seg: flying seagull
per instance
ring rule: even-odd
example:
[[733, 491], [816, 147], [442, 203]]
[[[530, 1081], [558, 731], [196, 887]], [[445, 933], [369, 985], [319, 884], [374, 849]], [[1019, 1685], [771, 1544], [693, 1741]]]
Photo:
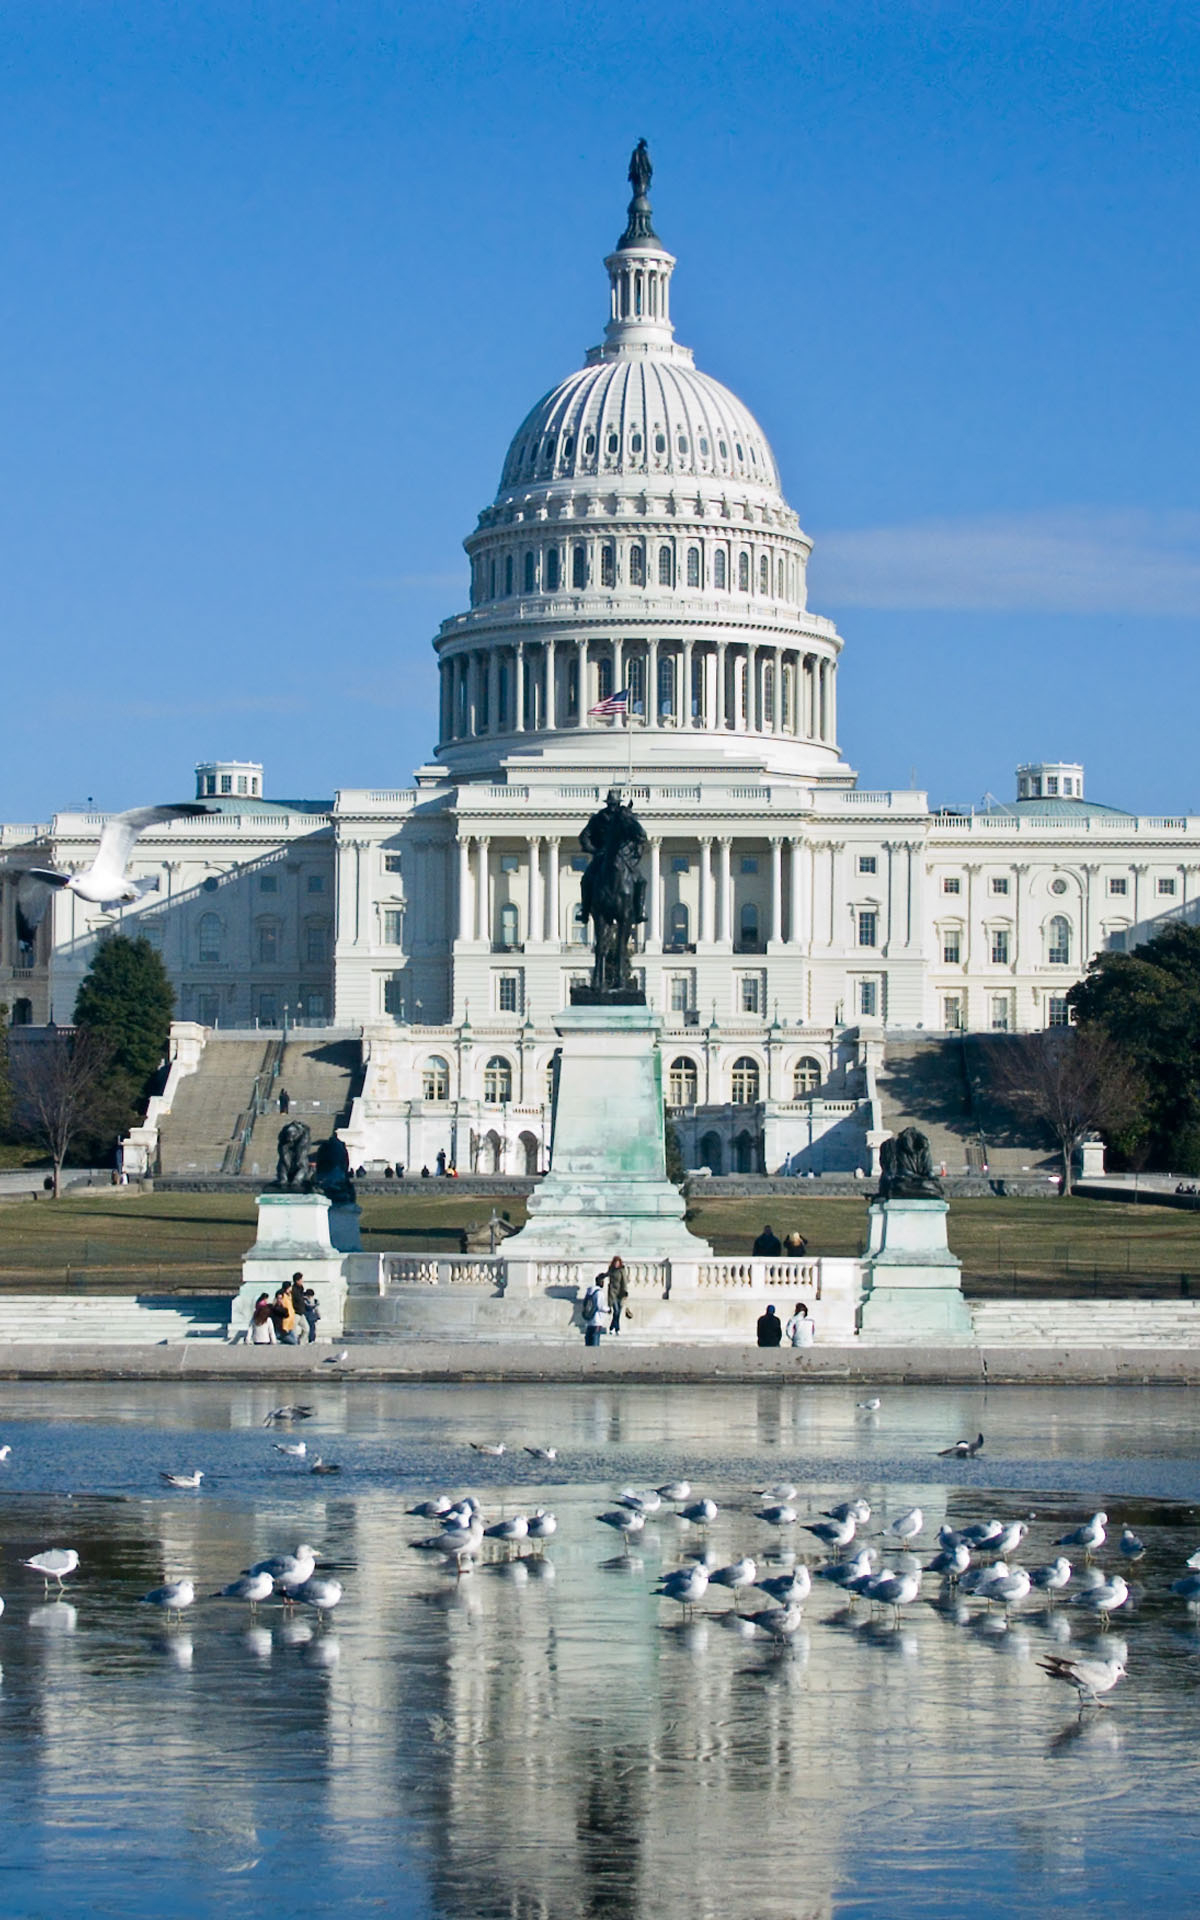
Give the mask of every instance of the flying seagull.
[[984, 1437], [981, 1431], [974, 1440], [961, 1440], [946, 1448], [938, 1451], [938, 1457], [972, 1458], [984, 1447]]
[[153, 825], [177, 819], [195, 819], [220, 810], [198, 804], [168, 804], [131, 809], [111, 816], [104, 822], [95, 859], [89, 867], [77, 873], [25, 865], [16, 861], [5, 862], [3, 872], [17, 879], [17, 906], [20, 917], [32, 931], [41, 923], [52, 892], [64, 889], [93, 904], [106, 908], [129, 904], [160, 887], [158, 875], [134, 881], [125, 869], [137, 837]]

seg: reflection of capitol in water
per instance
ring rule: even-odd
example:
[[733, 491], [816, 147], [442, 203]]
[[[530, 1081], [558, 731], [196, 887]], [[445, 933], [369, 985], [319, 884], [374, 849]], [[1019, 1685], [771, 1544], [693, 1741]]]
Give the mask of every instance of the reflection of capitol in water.
[[[791, 1651], [783, 1655], [723, 1624], [732, 1599], [716, 1587], [691, 1625], [652, 1593], [658, 1573], [697, 1540], [671, 1518], [652, 1523], [631, 1560], [596, 1519], [631, 1466], [693, 1474], [722, 1504], [709, 1541], [723, 1560], [775, 1543], [749, 1499], [766, 1461], [804, 1481], [802, 1514], [846, 1495], [852, 1447], [879, 1524], [919, 1502], [929, 1542], [941, 1521], [1029, 1512], [1027, 1498], [887, 1477], [930, 1454], [924, 1401], [895, 1399], [887, 1450], [846, 1411], [831, 1435], [832, 1394], [713, 1388], [702, 1399], [619, 1389], [548, 1396], [524, 1411], [571, 1456], [570, 1486], [514, 1479], [512, 1460], [466, 1464], [461, 1432], [496, 1433], [499, 1395], [448, 1396], [400, 1389], [348, 1393], [321, 1433], [345, 1471], [334, 1491], [286, 1468], [252, 1469], [270, 1446], [256, 1427], [210, 1435], [217, 1497], [61, 1501], [53, 1523], [81, 1549], [82, 1574], [62, 1605], [11, 1574], [47, 1502], [19, 1494], [0, 1506], [0, 1551], [8, 1609], [0, 1626], [0, 1818], [17, 1859], [27, 1847], [43, 1885], [61, 1862], [110, 1880], [116, 1857], [152, 1866], [158, 1904], [168, 1873], [215, 1895], [197, 1910], [260, 1913], [269, 1907], [467, 1916], [653, 1915], [673, 1920], [794, 1920], [842, 1911], [965, 1911], [972, 1874], [983, 1874], [993, 1912], [1027, 1910], [1031, 1885], [1086, 1884], [1121, 1797], [1136, 1766], [1142, 1821], [1153, 1824], [1187, 1787], [1169, 1727], [1171, 1693], [1196, 1653], [1160, 1627], [1152, 1604], [1123, 1625], [1137, 1676], [1112, 1711], [1079, 1728], [1070, 1694], [1055, 1694], [1034, 1663], [1064, 1635], [1078, 1648], [1096, 1637], [1067, 1607], [1004, 1621], [977, 1607], [938, 1606], [935, 1581], [897, 1626], [818, 1581]], [[190, 1570], [205, 1594], [260, 1555], [307, 1537], [340, 1569], [347, 1597], [330, 1626], [203, 1602], [170, 1631], [135, 1604], [164, 1574]], [[546, 1561], [484, 1567], [458, 1583], [410, 1545], [428, 1523], [406, 1517], [411, 1485], [456, 1487], [456, 1470], [495, 1513], [551, 1504], [560, 1521]], [[1061, 1529], [1062, 1506], [1040, 1522], [1046, 1542]], [[931, 1898], [952, 1886], [965, 1895], [959, 1907]]]

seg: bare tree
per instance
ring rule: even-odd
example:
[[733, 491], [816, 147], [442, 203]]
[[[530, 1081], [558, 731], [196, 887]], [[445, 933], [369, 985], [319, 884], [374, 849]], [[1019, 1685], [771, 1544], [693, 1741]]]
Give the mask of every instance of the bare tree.
[[13, 1050], [11, 1069], [15, 1107], [21, 1128], [47, 1150], [53, 1166], [53, 1196], [59, 1197], [62, 1168], [73, 1141], [103, 1125], [111, 1102], [105, 1082], [112, 1063], [112, 1046], [85, 1029], [52, 1031], [38, 1037], [36, 1042]]
[[1145, 1096], [1145, 1084], [1124, 1053], [1101, 1029], [1083, 1026], [1056, 1028], [991, 1044], [988, 1050], [995, 1099], [1022, 1121], [1040, 1123], [1053, 1134], [1063, 1161], [1062, 1194], [1068, 1197], [1072, 1191], [1075, 1154], [1084, 1139], [1092, 1133], [1126, 1128], [1137, 1117]]

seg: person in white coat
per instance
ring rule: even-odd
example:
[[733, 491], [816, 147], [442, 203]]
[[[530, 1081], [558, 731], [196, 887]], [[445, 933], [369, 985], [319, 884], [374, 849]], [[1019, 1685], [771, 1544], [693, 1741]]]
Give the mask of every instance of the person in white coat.
[[791, 1317], [786, 1324], [785, 1332], [793, 1348], [810, 1347], [814, 1343], [815, 1330], [806, 1305], [802, 1302], [798, 1302]]
[[601, 1338], [609, 1323], [609, 1310], [607, 1298], [607, 1286], [608, 1276], [607, 1271], [597, 1275], [585, 1293], [581, 1309], [581, 1315], [584, 1326], [584, 1340], [586, 1346], [600, 1346]]

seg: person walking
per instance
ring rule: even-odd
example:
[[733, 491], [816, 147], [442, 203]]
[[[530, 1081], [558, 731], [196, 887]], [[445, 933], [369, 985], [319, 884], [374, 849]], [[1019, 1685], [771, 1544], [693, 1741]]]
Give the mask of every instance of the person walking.
[[806, 1305], [802, 1302], [798, 1302], [785, 1328], [786, 1334], [793, 1348], [813, 1346], [815, 1330]]
[[782, 1244], [768, 1222], [753, 1243], [752, 1257], [776, 1257], [782, 1253]]
[[281, 1115], [288, 1115], [290, 1107], [290, 1095], [285, 1088], [281, 1087], [278, 1094], [278, 1110]]
[[317, 1338], [317, 1326], [321, 1317], [318, 1300], [314, 1290], [310, 1288], [304, 1288], [302, 1293], [304, 1318], [307, 1325], [309, 1343], [315, 1343]]
[[630, 1314], [626, 1303], [629, 1291], [627, 1274], [621, 1257], [614, 1255], [604, 1276], [606, 1283], [607, 1303], [610, 1314], [610, 1330], [615, 1335], [619, 1334], [622, 1316]]
[[584, 1344], [589, 1347], [601, 1345], [601, 1337], [607, 1323], [608, 1311], [606, 1292], [606, 1272], [596, 1276], [584, 1296], [581, 1309], [581, 1315], [584, 1326]]
[[267, 1293], [263, 1293], [256, 1300], [247, 1337], [249, 1344], [276, 1344], [276, 1334], [270, 1298]]
[[778, 1347], [782, 1343], [783, 1326], [773, 1305], [768, 1305], [756, 1324], [757, 1343], [759, 1347]]

